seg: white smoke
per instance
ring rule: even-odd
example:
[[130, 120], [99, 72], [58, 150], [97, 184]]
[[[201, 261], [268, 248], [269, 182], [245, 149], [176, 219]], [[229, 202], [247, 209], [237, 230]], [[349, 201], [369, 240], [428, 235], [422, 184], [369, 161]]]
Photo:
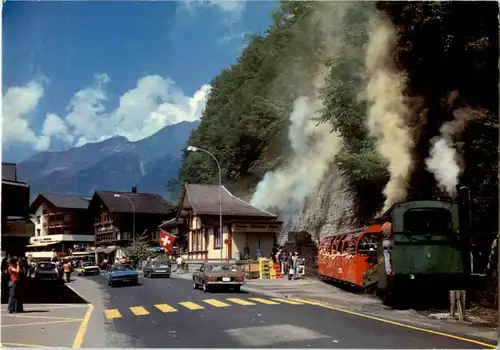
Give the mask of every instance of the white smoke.
[[[290, 162], [284, 167], [275, 171], [267, 173], [258, 185], [252, 199], [251, 204], [261, 208], [277, 208], [288, 212], [300, 207], [306, 198], [318, 187], [328, 171], [340, 147], [340, 138], [337, 133], [331, 132], [331, 126], [326, 123], [319, 124], [314, 120], [320, 116], [323, 105], [319, 97], [319, 85], [315, 89], [316, 94], [310, 97], [302, 96], [295, 101], [293, 111], [290, 116], [289, 138], [293, 151], [293, 155]], [[324, 81], [324, 77], [321, 73], [319, 79]]]
[[474, 111], [468, 108], [462, 108], [453, 112], [454, 118], [452, 121], [446, 122], [440, 127], [440, 135], [435, 137], [431, 141], [431, 145], [429, 157], [425, 161], [427, 169], [433, 174], [440, 188], [446, 191], [448, 195], [452, 197], [456, 195], [456, 190], [460, 176], [463, 170], [462, 165], [464, 161], [453, 145], [453, 139], [461, 134], [464, 129], [466, 124], [469, 120], [473, 119], [475, 115]]
[[403, 92], [405, 87], [405, 76], [399, 73], [393, 59], [393, 49], [396, 43], [396, 31], [392, 24], [378, 18], [374, 23], [374, 30], [371, 31], [366, 54], [366, 69], [368, 77], [368, 82], [366, 90], [366, 98], [369, 104], [367, 124], [370, 134], [375, 137], [377, 149], [380, 154], [388, 163], [390, 178], [384, 190], [385, 197], [384, 212], [395, 203], [406, 200], [408, 183], [412, 168], [412, 152], [414, 144], [410, 127], [407, 124], [410, 114]]

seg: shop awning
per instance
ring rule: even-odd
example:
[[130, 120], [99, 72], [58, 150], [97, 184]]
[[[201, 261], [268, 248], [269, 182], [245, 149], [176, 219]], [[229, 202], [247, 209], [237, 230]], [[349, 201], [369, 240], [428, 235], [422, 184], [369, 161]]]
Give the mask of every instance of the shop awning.
[[27, 245], [26, 247], [44, 247], [55, 244], [62, 242], [62, 240], [57, 240], [59, 241], [56, 241], [44, 243], [35, 244], [31, 245]]
[[111, 247], [109, 248], [105, 248], [104, 251], [105, 254], [109, 254], [115, 251], [116, 249], [117, 251], [117, 247]]

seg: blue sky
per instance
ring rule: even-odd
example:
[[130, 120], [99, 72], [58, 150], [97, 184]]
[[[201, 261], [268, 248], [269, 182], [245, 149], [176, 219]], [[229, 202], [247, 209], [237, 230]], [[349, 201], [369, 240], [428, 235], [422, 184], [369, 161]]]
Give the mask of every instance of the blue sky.
[[102, 140], [115, 135], [123, 135], [133, 141], [147, 137], [164, 126], [185, 120], [194, 120], [200, 118], [209, 88], [210, 81], [223, 69], [236, 62], [244, 46], [244, 34], [263, 34], [271, 22], [270, 13], [277, 6], [276, 2], [267, 1], [235, 2], [216, 0], [209, 2], [43, 2], [6, 2], [3, 11], [3, 97], [2, 160], [7, 161], [19, 161], [39, 151], [65, 149], [72, 146]]

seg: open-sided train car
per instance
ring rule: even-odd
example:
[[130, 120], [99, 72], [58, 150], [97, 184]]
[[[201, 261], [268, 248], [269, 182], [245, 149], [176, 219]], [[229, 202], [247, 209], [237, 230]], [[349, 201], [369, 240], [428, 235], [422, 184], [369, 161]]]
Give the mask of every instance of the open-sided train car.
[[[408, 291], [425, 293], [430, 291], [435, 294], [456, 289], [464, 289], [466, 284], [466, 272], [464, 268], [464, 254], [467, 244], [460, 232], [458, 204], [438, 201], [413, 201], [396, 204], [383, 215], [376, 224], [356, 230], [332, 235], [321, 240], [318, 255], [318, 271], [320, 275], [364, 288], [377, 283], [379, 294], [386, 303], [392, 303], [393, 299]], [[390, 243], [390, 268], [386, 269], [386, 259], [384, 255], [384, 239], [381, 228], [383, 223], [388, 223], [391, 230]]]

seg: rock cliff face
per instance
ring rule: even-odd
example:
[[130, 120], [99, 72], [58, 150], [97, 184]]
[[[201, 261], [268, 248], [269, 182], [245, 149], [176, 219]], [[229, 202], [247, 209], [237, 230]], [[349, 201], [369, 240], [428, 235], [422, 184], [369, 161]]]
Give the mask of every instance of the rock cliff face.
[[287, 238], [287, 232], [292, 231], [305, 231], [309, 233], [316, 242], [320, 239], [331, 234], [349, 230], [356, 227], [358, 223], [355, 219], [355, 199], [353, 193], [349, 190], [347, 182], [339, 171], [333, 169], [325, 178], [315, 192], [309, 196], [302, 207], [294, 213], [289, 213], [282, 218], [285, 222], [282, 232], [278, 240], [278, 244], [283, 244]]

